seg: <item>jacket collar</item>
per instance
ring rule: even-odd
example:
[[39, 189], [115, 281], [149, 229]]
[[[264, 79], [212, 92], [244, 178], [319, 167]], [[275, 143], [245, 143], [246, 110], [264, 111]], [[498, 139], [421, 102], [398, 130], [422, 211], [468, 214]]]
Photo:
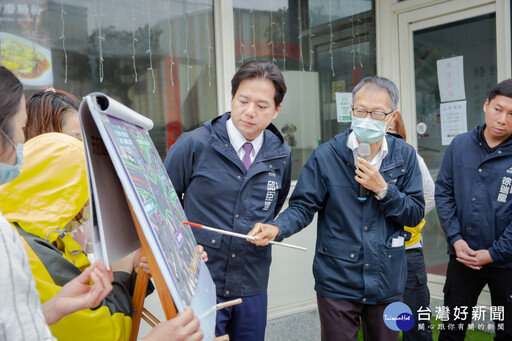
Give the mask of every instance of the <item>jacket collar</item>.
[[[261, 153], [257, 155], [257, 159], [264, 158], [264, 159], [271, 158], [278, 156], [282, 156], [286, 155], [286, 149], [283, 136], [271, 122], [268, 127], [264, 131], [264, 140], [261, 149]], [[218, 139], [228, 149], [234, 151], [230, 143], [226, 127], [226, 122], [231, 116], [231, 112], [226, 112], [225, 114], [216, 117], [204, 123], [205, 128], [210, 132], [211, 139]]]
[[492, 148], [489, 147], [486, 140], [485, 139], [483, 133], [486, 126], [487, 125], [483, 124], [478, 126], [471, 132], [472, 139], [473, 137], [474, 142], [478, 144], [481, 143], [489, 154], [499, 149], [503, 149], [510, 150], [512, 146], [512, 135], [509, 136], [505, 141], [498, 145]]
[[[402, 138], [398, 138], [387, 133], [384, 137], [388, 145], [388, 153], [382, 162], [380, 169], [381, 172], [404, 164], [404, 160], [402, 154], [402, 144], [405, 143]], [[341, 157], [343, 161], [353, 165], [354, 163], [352, 151], [347, 145], [347, 141], [349, 134], [353, 131], [349, 127], [348, 129], [334, 137], [334, 139], [329, 142], [336, 154], [337, 154]]]

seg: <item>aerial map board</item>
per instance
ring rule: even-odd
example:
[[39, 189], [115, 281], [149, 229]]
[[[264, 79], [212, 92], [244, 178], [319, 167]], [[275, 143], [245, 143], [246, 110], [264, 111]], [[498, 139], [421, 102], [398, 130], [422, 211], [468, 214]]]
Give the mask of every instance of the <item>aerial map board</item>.
[[83, 99], [80, 109], [80, 116], [84, 138], [95, 239], [95, 256], [101, 259], [107, 264], [111, 264], [139, 247], [137, 234], [128, 205], [128, 201], [132, 208], [147, 240], [178, 311], [182, 312], [186, 306], [191, 306], [200, 320], [205, 340], [214, 340], [216, 305], [215, 287], [208, 270], [196, 249], [196, 242], [190, 227], [182, 223], [187, 219], [176, 193], [150, 136], [148, 130], [152, 128], [152, 121], [109, 97], [101, 93], [92, 93]]

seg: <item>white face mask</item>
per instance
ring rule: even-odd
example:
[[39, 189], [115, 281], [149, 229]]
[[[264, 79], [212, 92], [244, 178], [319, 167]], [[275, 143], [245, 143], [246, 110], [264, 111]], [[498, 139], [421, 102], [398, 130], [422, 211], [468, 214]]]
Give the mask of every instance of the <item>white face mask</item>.
[[380, 140], [386, 133], [387, 121], [379, 121], [369, 118], [364, 118], [352, 116], [352, 125], [351, 127], [355, 134], [358, 140], [364, 143], [372, 144]]
[[0, 131], [13, 147], [15, 147], [17, 160], [15, 165], [12, 165], [0, 162], [0, 184], [4, 184], [12, 181], [19, 176], [21, 171], [20, 168], [24, 161], [23, 156], [23, 144], [21, 143], [16, 145], [7, 135], [4, 131], [0, 129]]

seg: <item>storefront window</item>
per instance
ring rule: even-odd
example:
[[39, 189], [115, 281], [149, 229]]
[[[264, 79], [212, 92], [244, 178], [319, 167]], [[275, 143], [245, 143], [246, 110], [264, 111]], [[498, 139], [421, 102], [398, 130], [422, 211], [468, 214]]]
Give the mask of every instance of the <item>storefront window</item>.
[[[456, 134], [471, 130], [484, 122], [483, 106], [489, 91], [497, 82], [496, 27], [496, 14], [490, 14], [416, 31], [413, 36], [414, 42], [414, 63], [417, 131], [418, 135], [418, 152], [423, 158], [434, 180], [437, 176], [446, 150], [454, 135], [453, 128], [455, 122]], [[425, 218], [426, 223], [422, 231], [427, 272], [445, 276], [447, 266], [446, 247], [446, 238], [439, 221], [435, 208]], [[438, 66], [441, 61], [460, 62], [460, 69], [464, 79], [462, 86], [465, 95], [461, 98], [441, 98], [439, 84], [446, 73], [439, 74]], [[444, 117], [456, 117], [450, 121], [443, 119], [441, 112], [443, 106], [451, 111]], [[471, 37], [471, 44], [464, 44], [464, 37]], [[464, 127], [459, 128], [461, 122], [465, 122]], [[458, 114], [462, 111], [463, 115]]]
[[293, 168], [292, 173], [293, 179], [297, 179], [304, 164], [314, 148], [327, 141], [350, 126], [350, 119], [346, 122], [339, 119], [336, 104], [336, 92], [351, 92], [353, 87], [365, 76], [372, 75], [376, 73], [375, 44], [375, 20], [373, 1], [354, 1], [341, 5], [339, 1], [318, 0], [278, 1], [253, 1], [233, 0], [233, 7], [235, 42], [235, 58], [238, 67], [249, 60], [272, 60], [281, 70], [285, 78], [288, 88], [281, 111], [274, 123], [284, 136], [292, 151]]
[[96, 91], [103, 92], [153, 120], [155, 125], [150, 133], [161, 156], [164, 157], [168, 148], [182, 132], [191, 130], [217, 114], [213, 20], [213, 0], [176, 1], [134, 0], [122, 2], [111, 0], [80, 1], [76, 0], [56, 1], [38, 0], [13, 1], [5, 0], [0, 5], [0, 33], [1, 63], [19, 75], [26, 88], [26, 96], [50, 86], [70, 92], [79, 98]]
[[372, 1], [356, 0], [335, 1], [331, 0], [310, 0], [308, 3], [308, 10], [310, 18], [310, 26], [312, 27], [330, 23], [330, 22], [360, 14], [366, 12], [371, 11], [373, 7]]

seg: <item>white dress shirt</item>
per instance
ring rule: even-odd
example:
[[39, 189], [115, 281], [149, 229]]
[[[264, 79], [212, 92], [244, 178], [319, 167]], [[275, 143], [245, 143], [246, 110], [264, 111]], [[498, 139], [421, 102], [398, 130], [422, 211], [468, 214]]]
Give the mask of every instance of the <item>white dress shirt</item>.
[[246, 142], [250, 142], [253, 146], [253, 148], [250, 154], [251, 162], [252, 163], [262, 146], [263, 142], [263, 132], [256, 138], [251, 141], [247, 141], [237, 128], [235, 126], [231, 118], [226, 122], [226, 127], [230, 142], [233, 147], [241, 160], [246, 153], [242, 147]]
[[417, 156], [419, 167], [422, 175], [424, 195], [425, 205], [425, 215], [431, 211], [435, 206], [435, 197], [434, 199], [435, 186], [434, 182], [426, 165], [422, 157], [418, 153]]
[[[378, 170], [380, 169], [383, 159], [387, 156], [388, 152], [388, 147], [387, 142], [385, 136], [384, 137], [379, 151], [369, 163], [373, 166]], [[352, 131], [349, 135], [347, 139], [347, 145], [353, 152], [354, 162], [357, 162], [358, 155], [359, 143], [356, 137], [354, 132]]]

